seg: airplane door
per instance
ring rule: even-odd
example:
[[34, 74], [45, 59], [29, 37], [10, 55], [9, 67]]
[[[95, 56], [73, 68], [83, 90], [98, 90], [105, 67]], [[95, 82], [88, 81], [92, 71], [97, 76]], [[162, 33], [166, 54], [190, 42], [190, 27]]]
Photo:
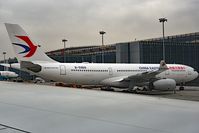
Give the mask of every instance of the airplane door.
[[111, 67], [108, 68], [109, 74], [109, 75], [113, 75], [113, 71]]
[[60, 75], [66, 75], [66, 69], [64, 65], [60, 65]]

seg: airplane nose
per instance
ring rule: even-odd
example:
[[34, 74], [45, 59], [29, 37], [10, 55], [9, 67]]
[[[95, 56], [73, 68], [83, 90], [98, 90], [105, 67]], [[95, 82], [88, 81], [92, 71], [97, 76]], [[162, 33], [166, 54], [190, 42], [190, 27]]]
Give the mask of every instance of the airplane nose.
[[196, 70], [194, 76], [195, 74], [195, 78], [199, 77], [197, 76], [199, 75], [197, 71]]
[[194, 69], [193, 76], [192, 75], [193, 79], [196, 79], [199, 75], [197, 71], [195, 70]]

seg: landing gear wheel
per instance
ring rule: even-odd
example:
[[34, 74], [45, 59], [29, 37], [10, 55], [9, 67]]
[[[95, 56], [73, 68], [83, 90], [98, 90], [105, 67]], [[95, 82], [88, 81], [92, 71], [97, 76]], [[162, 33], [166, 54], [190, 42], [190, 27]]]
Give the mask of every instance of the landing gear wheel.
[[137, 94], [138, 92], [138, 88], [133, 88], [135, 89], [128, 89], [128, 92]]
[[137, 90], [131, 89], [126, 90], [130, 93], [137, 93]]
[[184, 88], [185, 87], [181, 86], [179, 88], [180, 91], [184, 90]]
[[114, 91], [114, 89], [113, 89], [109, 86], [108, 86], [101, 87], [101, 90], [106, 91]]
[[147, 91], [147, 88], [145, 87], [143, 87], [143, 91]]

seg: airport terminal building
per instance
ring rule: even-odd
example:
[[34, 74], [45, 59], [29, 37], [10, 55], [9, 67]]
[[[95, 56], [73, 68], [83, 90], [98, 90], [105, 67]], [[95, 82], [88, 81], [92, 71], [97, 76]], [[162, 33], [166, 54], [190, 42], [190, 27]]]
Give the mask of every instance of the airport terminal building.
[[[159, 63], [163, 56], [163, 51], [162, 38], [154, 38], [156, 39], [151, 39], [133, 42], [131, 42], [116, 44], [116, 62], [121, 63]], [[199, 32], [195, 33], [187, 34], [173, 36], [169, 36], [165, 38], [165, 59], [167, 63], [175, 64], [176, 63], [184, 64], [189, 65], [199, 70]]]
[[[126, 42], [102, 46], [74, 47], [76, 48], [66, 48], [65, 51], [66, 58], [65, 59], [66, 62], [79, 62], [102, 63], [100, 62], [109, 63], [159, 63], [162, 59], [163, 51], [162, 38], [155, 38], [151, 39], [143, 40], [131, 42]], [[177, 63], [189, 65], [195, 68], [199, 71], [199, 31], [194, 33], [184, 34], [172, 36], [165, 37], [165, 57], [167, 63]], [[50, 57], [61, 62], [64, 62], [64, 58], [63, 56], [64, 50], [62, 49], [48, 52], [47, 53]]]

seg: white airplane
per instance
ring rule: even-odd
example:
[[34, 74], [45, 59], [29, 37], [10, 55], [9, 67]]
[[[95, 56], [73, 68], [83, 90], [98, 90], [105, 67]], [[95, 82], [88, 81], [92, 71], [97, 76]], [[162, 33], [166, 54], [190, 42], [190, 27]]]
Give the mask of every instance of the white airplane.
[[181, 84], [192, 80], [198, 77], [198, 73], [196, 70], [189, 66], [177, 64], [168, 64], [167, 66], [163, 60], [160, 64], [126, 64], [90, 63], [60, 63], [55, 61], [50, 58], [43, 52], [39, 46], [34, 43], [23, 29], [19, 25], [15, 24], [10, 24], [6, 23], [5, 25], [10, 39], [15, 51], [17, 58], [20, 63], [16, 64], [11, 64], [11, 67], [24, 70], [35, 74], [45, 79], [55, 81], [64, 82], [69, 84], [86, 85], [102, 85], [112, 87], [123, 88], [127, 88], [130, 90], [134, 90], [140, 88], [150, 90], [156, 89], [157, 90], [173, 90], [176, 88], [176, 84]]
[[13, 78], [17, 78], [18, 76], [19, 75], [14, 72], [10, 71], [0, 71], [0, 77], [7, 78], [5, 79]]

